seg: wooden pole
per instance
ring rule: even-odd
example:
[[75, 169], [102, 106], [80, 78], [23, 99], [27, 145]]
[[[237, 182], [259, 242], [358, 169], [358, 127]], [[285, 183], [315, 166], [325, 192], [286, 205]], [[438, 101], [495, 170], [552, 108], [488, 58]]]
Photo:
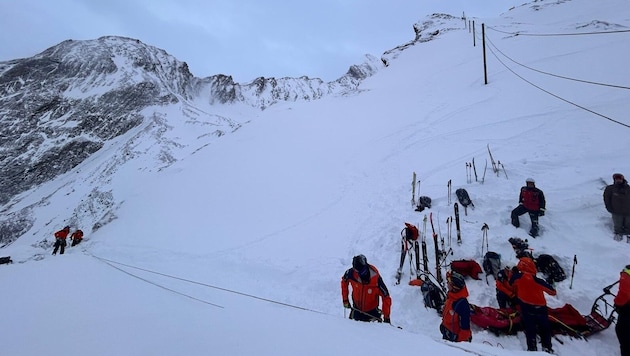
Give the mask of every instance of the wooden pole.
[[485, 35], [485, 24], [482, 23], [482, 43], [483, 53], [484, 73], [484, 80], [486, 85], [488, 84], [487, 69], [486, 54]]

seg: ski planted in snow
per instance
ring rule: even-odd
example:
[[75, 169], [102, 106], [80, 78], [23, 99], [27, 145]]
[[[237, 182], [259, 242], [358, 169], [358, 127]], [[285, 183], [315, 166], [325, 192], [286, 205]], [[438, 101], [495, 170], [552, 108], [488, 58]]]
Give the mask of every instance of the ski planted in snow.
[[459, 206], [457, 202], [455, 202], [454, 205], [454, 211], [456, 227], [457, 237], [457, 241], [458, 245], [461, 245], [462, 244], [461, 233], [460, 225], [459, 210]]
[[427, 215], [425, 213], [423, 220], [423, 230], [421, 243], [422, 247], [423, 266], [423, 270], [424, 274], [429, 273], [428, 262], [427, 252], [426, 237], [426, 235]]
[[430, 213], [430, 220], [432, 231], [433, 241], [434, 241], [436, 265], [436, 278], [439, 284], [443, 285], [442, 275], [441, 270], [441, 265], [440, 256], [441, 254], [438, 245], [438, 235], [436, 234], [434, 226], [432, 217], [432, 213]]
[[415, 207], [416, 205], [416, 191], [415, 186], [416, 188], [416, 172], [413, 172], [412, 183], [411, 182], [412, 188], [412, 196], [411, 203], [412, 207]]

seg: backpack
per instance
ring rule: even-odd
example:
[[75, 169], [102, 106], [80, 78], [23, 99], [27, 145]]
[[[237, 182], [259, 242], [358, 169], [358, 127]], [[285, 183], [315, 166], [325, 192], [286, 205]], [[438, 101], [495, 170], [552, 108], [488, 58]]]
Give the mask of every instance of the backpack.
[[566, 279], [566, 275], [563, 269], [551, 255], [545, 254], [540, 254], [536, 259], [536, 263], [538, 271], [546, 275], [546, 281], [551, 284], [553, 282], [558, 282], [562, 281]]
[[415, 225], [408, 223], [404, 222], [406, 227], [401, 231], [401, 236], [407, 240], [408, 241], [415, 241], [419, 238], [419, 233], [418, 229]]
[[471, 200], [467, 191], [463, 188], [459, 188], [455, 192], [459, 202], [462, 206], [466, 207], [471, 204], [474, 208], [474, 205]]
[[476, 280], [480, 280], [478, 274], [482, 272], [481, 266], [477, 262], [473, 260], [457, 260], [451, 262], [450, 266], [452, 270], [457, 272], [463, 276], [469, 276]]
[[441, 289], [435, 284], [431, 280], [427, 279], [421, 286], [421, 292], [423, 296], [423, 300], [426, 307], [436, 309], [438, 313], [442, 314], [441, 313], [446, 299]]
[[484, 271], [487, 275], [492, 274], [496, 281], [498, 272], [501, 270], [501, 257], [497, 252], [488, 251], [485, 255], [483, 259], [483, 267]]
[[416, 208], [415, 211], [422, 211], [426, 208], [431, 208], [431, 205], [432, 201], [430, 197], [426, 196], [420, 196], [418, 199], [418, 203]]
[[0, 257], [0, 264], [8, 264], [13, 263], [10, 257], [11, 256], [7, 256], [5, 257]]

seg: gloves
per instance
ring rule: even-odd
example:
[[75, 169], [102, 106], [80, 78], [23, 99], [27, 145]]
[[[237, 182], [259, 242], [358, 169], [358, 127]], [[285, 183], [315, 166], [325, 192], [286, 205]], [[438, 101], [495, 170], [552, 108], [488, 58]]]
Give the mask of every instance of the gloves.
[[391, 324], [390, 318], [386, 317], [383, 319], [383, 321], [384, 323]]
[[344, 308], [349, 309], [351, 308], [351, 306], [349, 302], [348, 301], [344, 301], [343, 304]]
[[539, 216], [544, 216], [545, 214], [545, 208], [541, 208], [539, 211]]

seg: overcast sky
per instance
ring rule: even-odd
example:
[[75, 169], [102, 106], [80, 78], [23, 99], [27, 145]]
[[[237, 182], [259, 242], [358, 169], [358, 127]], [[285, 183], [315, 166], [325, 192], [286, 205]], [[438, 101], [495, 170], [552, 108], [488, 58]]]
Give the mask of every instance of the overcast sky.
[[130, 37], [165, 50], [179, 60], [187, 62], [194, 76], [203, 77], [218, 74], [232, 75], [237, 82], [248, 82], [257, 77], [296, 77], [305, 75], [331, 81], [343, 75], [350, 65], [362, 63], [364, 53], [379, 56], [385, 51], [413, 39], [412, 24], [435, 12], [444, 12], [458, 16], [465, 12], [467, 16], [482, 18], [494, 17], [528, 0], [329, 0], [307, 1], [272, 0], [31, 0], [0, 0], [0, 61], [30, 57], [67, 39], [84, 40], [109, 35]]

